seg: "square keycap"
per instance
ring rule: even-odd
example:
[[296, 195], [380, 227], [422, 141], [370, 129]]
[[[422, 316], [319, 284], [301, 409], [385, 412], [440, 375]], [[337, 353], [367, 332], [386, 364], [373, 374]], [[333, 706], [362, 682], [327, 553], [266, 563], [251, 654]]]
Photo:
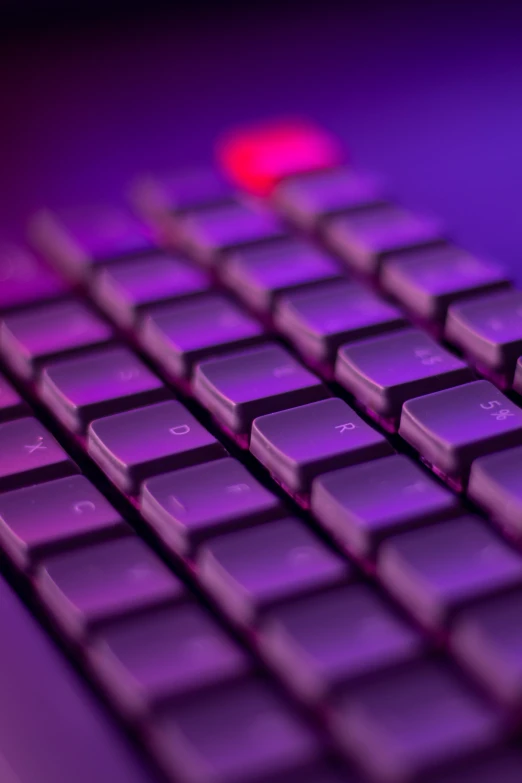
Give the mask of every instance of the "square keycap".
[[25, 414], [29, 411], [29, 407], [12, 386], [1, 374], [0, 377], [0, 423], [6, 421], [17, 418]]
[[308, 493], [313, 478], [332, 469], [370, 460], [393, 453], [393, 449], [385, 437], [365, 422], [340, 398], [331, 398], [256, 418], [252, 425], [250, 451], [282, 485], [293, 493]]
[[430, 628], [439, 628], [448, 623], [454, 614], [469, 602], [522, 583], [522, 557], [481, 520], [470, 515], [403, 533], [384, 542], [380, 550], [377, 563], [377, 571], [383, 583], [422, 624]]
[[398, 309], [373, 293], [367, 287], [348, 281], [340, 280], [315, 286], [311, 289], [283, 295], [277, 303], [274, 312], [274, 320], [278, 329], [292, 342], [304, 357], [310, 360], [329, 364], [334, 362], [338, 347], [344, 343], [390, 331], [405, 325], [406, 321]]
[[287, 518], [225, 534], [209, 540], [201, 549], [197, 561], [200, 579], [229, 616], [241, 624], [250, 625], [258, 621], [261, 614], [274, 604], [297, 595], [308, 593], [352, 579], [356, 575], [351, 566], [322, 541], [303, 521], [292, 518]]
[[194, 208], [216, 204], [231, 199], [231, 186], [212, 166], [194, 165], [158, 174], [154, 173], [142, 175], [132, 185], [130, 195], [136, 210], [149, 220], [158, 221]]
[[194, 377], [194, 393], [198, 400], [215, 416], [218, 421], [233, 433], [248, 435], [253, 420], [259, 416], [322, 399], [328, 396], [328, 391], [319, 379], [299, 363], [284, 349], [275, 343], [253, 348], [221, 358], [207, 360], [198, 365]]
[[403, 407], [399, 430], [399, 434], [408, 442], [438, 471], [451, 478], [466, 480], [472, 462], [476, 458], [517, 445], [522, 444], [522, 411], [488, 381], [478, 381], [407, 401]]
[[12, 243], [0, 242], [0, 312], [7, 310], [57, 298], [67, 291], [67, 286], [57, 275], [25, 248]]
[[343, 548], [361, 558], [372, 557], [381, 541], [395, 532], [457, 515], [459, 511], [459, 503], [455, 495], [430, 477], [427, 472], [403, 455], [394, 455], [389, 457], [344, 468], [320, 476], [313, 483], [311, 497], [311, 509], [313, 514]]
[[522, 472], [522, 445], [474, 460], [471, 469], [467, 493], [473, 502], [485, 509], [488, 515], [513, 537], [518, 538], [522, 537], [522, 483], [520, 479]]

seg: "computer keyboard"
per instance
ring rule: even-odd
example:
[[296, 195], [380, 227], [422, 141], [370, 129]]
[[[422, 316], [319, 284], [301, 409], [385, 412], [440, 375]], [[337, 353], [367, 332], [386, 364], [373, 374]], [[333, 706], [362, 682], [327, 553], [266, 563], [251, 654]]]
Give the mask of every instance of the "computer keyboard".
[[[398, 206], [378, 179], [356, 172], [330, 134], [305, 122], [284, 123], [231, 133], [217, 146], [218, 167], [141, 178], [131, 189], [131, 206], [99, 206], [67, 213], [41, 212], [30, 223], [33, 250], [5, 245], [0, 254], [0, 546], [13, 567], [10, 575], [63, 650], [52, 664], [70, 678], [68, 656], [102, 698], [99, 721], [118, 723], [140, 748], [140, 761], [126, 759], [115, 727], [91, 741], [99, 769], [81, 766], [83, 749], [71, 745], [77, 767], [42, 766], [19, 783], [66, 783], [102, 780], [108, 745], [115, 744], [106, 780], [200, 783], [516, 783], [522, 780], [522, 551], [522, 300], [502, 266], [456, 247], [438, 219]], [[88, 694], [70, 704], [63, 685], [49, 704], [79, 726], [93, 719]], [[20, 729], [40, 738], [45, 725], [19, 709]], [[45, 738], [45, 759], [64, 752], [57, 733]], [[13, 649], [41, 630], [36, 625], [10, 640]], [[21, 649], [26, 668], [41, 666], [35, 650]], [[24, 611], [11, 596], [5, 622], [12, 616]], [[21, 665], [12, 685], [27, 674]], [[26, 711], [39, 710], [27, 697]]]

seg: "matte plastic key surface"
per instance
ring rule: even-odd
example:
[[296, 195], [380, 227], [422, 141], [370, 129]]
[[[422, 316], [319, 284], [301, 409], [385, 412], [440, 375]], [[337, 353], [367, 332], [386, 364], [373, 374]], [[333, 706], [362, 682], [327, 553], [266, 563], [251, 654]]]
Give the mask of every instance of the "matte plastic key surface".
[[3, 548], [21, 569], [28, 569], [43, 558], [67, 548], [106, 537], [122, 534], [131, 529], [106, 499], [84, 476], [76, 475], [21, 488], [0, 494], [0, 539]]
[[96, 347], [109, 341], [113, 337], [111, 327], [80, 302], [72, 300], [67, 300], [62, 302], [46, 304], [23, 311], [7, 314], [2, 320], [0, 328], [0, 353], [16, 374], [26, 379], [33, 377], [43, 365], [61, 356]]
[[250, 443], [250, 451], [271, 473], [276, 479], [293, 493], [309, 493], [311, 482], [316, 476], [336, 468], [367, 461], [393, 453], [393, 448], [385, 437], [365, 422], [340, 398], [331, 398], [256, 418], [253, 422]]
[[458, 515], [459, 503], [455, 495], [432, 479], [420, 467], [403, 455], [395, 455], [334, 471], [318, 477], [313, 483], [311, 497], [311, 508], [314, 515], [344, 549], [362, 558], [372, 557], [383, 539], [397, 531]]
[[498, 749], [494, 749], [485, 755], [481, 755], [476, 759], [454, 765], [452, 769], [444, 771], [429, 777], [425, 783], [501, 783], [518, 783], [522, 778], [522, 753], [517, 749], [509, 746], [505, 747], [501, 745]]
[[154, 308], [145, 318], [140, 329], [140, 341], [145, 350], [171, 376], [177, 379], [190, 377], [196, 363], [207, 357], [228, 352], [260, 342], [263, 338], [263, 327], [244, 311], [225, 297], [216, 293], [210, 293], [191, 301], [182, 301]]
[[142, 488], [140, 503], [142, 514], [166, 543], [177, 552], [184, 555], [192, 554], [202, 541], [209, 536], [230, 528], [264, 522], [282, 515], [282, 505], [278, 498], [263, 486], [235, 459], [227, 458], [148, 479]]
[[138, 178], [131, 188], [130, 196], [138, 212], [148, 219], [154, 221], [198, 207], [207, 206], [229, 200], [231, 196], [231, 186], [212, 166], [194, 165], [161, 174], [146, 174]]
[[58, 419], [69, 429], [75, 432], [83, 432], [92, 420], [121, 411], [146, 405], [172, 396], [159, 378], [150, 370], [127, 348], [115, 347], [101, 349], [82, 357], [53, 362], [44, 369], [39, 380], [39, 389], [40, 397], [47, 405]]
[[516, 447], [475, 460], [472, 464], [467, 494], [473, 501], [486, 510], [487, 514], [505, 530], [509, 535], [518, 539], [522, 536], [522, 447]]
[[18, 418], [28, 412], [29, 408], [25, 402], [20, 396], [9, 382], [0, 374], [0, 423], [8, 420]]
[[0, 242], [0, 312], [6, 310], [56, 298], [65, 293], [67, 289], [66, 284], [51, 270], [45, 266], [27, 249], [12, 243]]
[[100, 465], [109, 478], [123, 491], [136, 492], [141, 481], [155, 474], [212, 460], [224, 455], [224, 448], [179, 402], [172, 400], [99, 419], [90, 424], [88, 432], [88, 452]]
[[437, 470], [451, 479], [466, 479], [472, 462], [476, 458], [517, 445], [522, 444], [522, 411], [488, 381], [477, 381], [408, 401], [404, 404], [398, 433], [407, 441]]
[[355, 574], [351, 566], [322, 541], [302, 520], [287, 518], [219, 536], [209, 541], [201, 548], [197, 562], [200, 578], [207, 588], [230, 616], [240, 623], [249, 625], [256, 622], [264, 611], [273, 604], [296, 595], [309, 593], [354, 578]]
[[380, 549], [377, 566], [379, 577], [385, 585], [422, 624], [430, 628], [438, 629], [450, 622], [455, 613], [472, 600], [507, 589], [522, 583], [522, 557], [481, 520], [470, 515], [404, 533], [387, 540]]

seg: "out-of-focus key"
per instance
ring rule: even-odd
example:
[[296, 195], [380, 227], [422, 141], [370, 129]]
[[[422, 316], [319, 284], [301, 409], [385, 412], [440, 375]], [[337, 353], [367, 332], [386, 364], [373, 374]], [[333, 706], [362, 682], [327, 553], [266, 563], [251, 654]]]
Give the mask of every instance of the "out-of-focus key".
[[177, 606], [167, 606], [156, 608], [135, 616], [122, 618], [103, 625], [98, 629], [94, 642], [89, 646], [87, 656], [97, 676], [125, 714], [139, 715], [160, 702], [240, 677], [248, 668], [249, 660], [233, 639], [228, 637], [203, 607], [191, 602]]
[[91, 423], [88, 432], [88, 452], [98, 463], [114, 484], [124, 491], [135, 493], [141, 481], [155, 474], [212, 460], [224, 455], [224, 448], [178, 401], [168, 401], [99, 419]]
[[468, 494], [471, 499], [485, 510], [490, 518], [496, 522], [511, 536], [518, 539], [522, 536], [522, 483], [520, 479], [522, 472], [522, 447], [515, 447], [476, 460], [472, 463], [468, 488]]
[[23, 306], [55, 298], [63, 294], [67, 289], [65, 283], [52, 271], [46, 267], [29, 251], [22, 247], [9, 243], [0, 242], [0, 311]]
[[421, 330], [408, 329], [342, 346], [339, 350], [335, 368], [335, 378], [345, 388], [372, 414], [388, 429], [393, 430], [397, 428], [402, 407], [406, 400], [462, 384], [474, 379], [470, 369], [460, 360], [451, 354]]
[[26, 379], [33, 377], [42, 365], [60, 356], [69, 355], [82, 350], [94, 348], [112, 339], [112, 329], [79, 301], [67, 300], [67, 301], [38, 306], [29, 310], [9, 314], [4, 317], [0, 326], [0, 353], [16, 374]]
[[495, 783], [496, 781], [504, 783], [518, 783], [522, 778], [522, 754], [519, 749], [501, 746], [497, 749], [493, 750], [486, 755], [482, 754], [476, 759], [453, 765], [451, 770], [446, 770], [426, 779], [426, 783]]
[[451, 244], [423, 248], [423, 249], [400, 256], [389, 258], [384, 266], [381, 277], [382, 287], [395, 298], [416, 317], [426, 322], [443, 323], [450, 304], [460, 299], [511, 286], [507, 272], [500, 264], [478, 257]]
[[401, 207], [391, 204], [380, 204], [330, 219], [324, 229], [325, 238], [328, 244], [348, 266], [367, 275], [377, 275], [386, 258], [393, 253], [413, 250], [419, 247], [442, 242], [441, 225], [434, 219], [417, 215]]
[[500, 720], [498, 715], [459, 679], [454, 671], [440, 663], [428, 659], [409, 663], [399, 670], [378, 675], [372, 680], [339, 700], [336, 729], [344, 748], [351, 753], [372, 778], [381, 783], [407, 783], [426, 781], [430, 770], [486, 750], [495, 744], [500, 734]]
[[92, 296], [109, 317], [124, 328], [131, 328], [140, 318], [146, 308], [173, 300], [183, 299], [205, 292], [209, 288], [210, 280], [200, 269], [174, 256], [158, 253], [134, 259], [118, 261], [103, 268], [94, 276], [91, 287]]
[[488, 381], [478, 381], [408, 401], [404, 404], [398, 433], [415, 448], [434, 470], [459, 487], [467, 478], [471, 464], [476, 458], [517, 445], [522, 444], [522, 411]]
[[339, 167], [301, 174], [287, 179], [277, 185], [272, 194], [272, 200], [277, 210], [299, 227], [308, 231], [313, 231], [320, 227], [324, 218], [383, 201], [383, 188], [375, 177], [355, 172], [349, 168]]
[[320, 752], [314, 736], [264, 680], [251, 677], [207, 690], [182, 700], [159, 715], [156, 723], [154, 736], [156, 749], [168, 773], [175, 779], [188, 780], [208, 779], [216, 783], [246, 783], [250, 781], [268, 782], [278, 774], [285, 775], [306, 769], [310, 763], [317, 761]]
[[6, 379], [0, 374], [0, 422], [2, 422], [17, 418], [28, 412], [29, 408], [25, 402]]
[[337, 281], [316, 286], [313, 290], [303, 291], [284, 295], [276, 304], [274, 319], [277, 327], [297, 348], [307, 359], [319, 364], [333, 364], [338, 347], [344, 343], [397, 329], [407, 323], [399, 310], [375, 295], [369, 289], [358, 284], [345, 281]]
[[220, 268], [220, 275], [225, 284], [250, 307], [262, 314], [268, 314], [272, 309], [276, 299], [283, 293], [302, 288], [314, 286], [323, 281], [334, 279], [341, 276], [341, 266], [332, 258], [303, 240], [287, 238], [244, 249], [230, 254]]
[[264, 522], [282, 515], [282, 507], [278, 498], [266, 489], [235, 459], [228, 458], [148, 479], [142, 488], [140, 504], [142, 514], [169, 547], [181, 555], [192, 555], [202, 540], [209, 536], [230, 528]]
[[63, 478], [0, 494], [0, 538], [3, 548], [21, 569], [27, 569], [43, 558], [66, 548], [103, 538], [121, 534], [130, 529], [110, 504], [85, 477], [77, 475]]
[[38, 570], [36, 576], [36, 586], [40, 596], [55, 619], [73, 639], [80, 639], [95, 625], [105, 620], [145, 609], [152, 606], [180, 599], [185, 596], [185, 589], [179, 580], [144, 542], [132, 535], [117, 540], [89, 545], [77, 550], [56, 555], [45, 560]]
[[0, 492], [15, 489], [77, 473], [78, 469], [58, 443], [36, 419], [28, 417], [0, 424]]
[[218, 172], [211, 166], [195, 165], [159, 175], [147, 174], [138, 178], [131, 188], [131, 198], [137, 210], [147, 219], [155, 221], [170, 214], [175, 214], [199, 207], [212, 205], [231, 199], [231, 187]]
[[516, 552], [482, 521], [475, 517], [467, 516], [401, 534], [384, 542], [379, 553], [377, 567], [380, 578], [387, 587], [425, 627], [437, 629], [448, 623], [456, 612], [472, 600], [507, 589], [522, 582], [522, 557]]
[[263, 328], [259, 323], [226, 298], [218, 294], [209, 294], [190, 301], [178, 302], [154, 308], [144, 320], [140, 332], [140, 342], [148, 354], [152, 356], [169, 375], [175, 379], [189, 379], [195, 363], [210, 355], [214, 355], [255, 344], [263, 339]]
[[275, 608], [269, 613], [260, 630], [261, 645], [266, 657], [299, 696], [308, 701], [318, 701], [327, 697], [334, 689], [380, 669], [391, 667], [417, 656], [422, 648], [421, 636], [396, 615], [372, 589], [364, 585], [354, 584], [334, 588], [330, 590], [291, 601]]
[[393, 453], [393, 449], [385, 437], [363, 421], [344, 401], [338, 398], [332, 398], [255, 418], [252, 427], [250, 445], [250, 451], [270, 472], [274, 478], [293, 494], [301, 495], [309, 492], [313, 478], [332, 469], [370, 460]]
[[372, 557], [381, 541], [386, 537], [401, 530], [457, 515], [459, 508], [458, 499], [451, 492], [440, 485], [412, 461], [400, 454], [328, 473], [315, 480], [312, 486], [311, 507], [313, 514], [345, 550], [361, 558]]
[[487, 295], [451, 305], [449, 309], [446, 324], [445, 335], [448, 340], [458, 346], [467, 357], [483, 374], [488, 375], [504, 387], [511, 383], [517, 359], [522, 353], [522, 292], [512, 290]]
[[215, 417], [221, 425], [235, 435], [243, 435], [246, 445], [252, 421], [259, 416], [322, 399], [328, 396], [328, 391], [318, 378], [307, 370], [279, 345], [269, 344], [262, 347], [254, 348], [219, 359], [212, 359], [202, 362], [196, 369], [193, 382], [195, 396]]
[[261, 614], [274, 604], [300, 594], [304, 594], [343, 582], [353, 577], [354, 573], [350, 566], [317, 537], [301, 520], [288, 518], [226, 534], [211, 540], [201, 548], [197, 563], [201, 580], [228, 615], [241, 624], [250, 625], [258, 621]]
[[150, 371], [132, 352], [125, 348], [116, 347], [103, 349], [81, 357], [56, 362], [46, 367], [39, 380], [39, 392], [41, 398], [64, 425], [75, 432], [83, 432], [91, 420], [124, 410], [156, 402], [172, 396], [161, 380]]
[[520, 395], [522, 395], [522, 357], [519, 357], [517, 361], [514, 378], [513, 385], [514, 390]]

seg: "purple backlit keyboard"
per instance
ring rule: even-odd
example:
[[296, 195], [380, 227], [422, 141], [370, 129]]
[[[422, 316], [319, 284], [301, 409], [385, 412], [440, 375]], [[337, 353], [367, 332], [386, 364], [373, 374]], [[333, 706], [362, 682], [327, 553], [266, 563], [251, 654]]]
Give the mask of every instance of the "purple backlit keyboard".
[[37, 214], [28, 229], [31, 248], [0, 246], [0, 563], [7, 579], [0, 578], [0, 782], [11, 783], [9, 768], [2, 778], [3, 748], [11, 743], [16, 783], [520, 783], [522, 776], [522, 298], [501, 266], [457, 247], [439, 220], [396, 204], [378, 181], [346, 164], [337, 142], [312, 124], [284, 124], [231, 134], [219, 149], [217, 167], [142, 177], [132, 189], [132, 205]]

